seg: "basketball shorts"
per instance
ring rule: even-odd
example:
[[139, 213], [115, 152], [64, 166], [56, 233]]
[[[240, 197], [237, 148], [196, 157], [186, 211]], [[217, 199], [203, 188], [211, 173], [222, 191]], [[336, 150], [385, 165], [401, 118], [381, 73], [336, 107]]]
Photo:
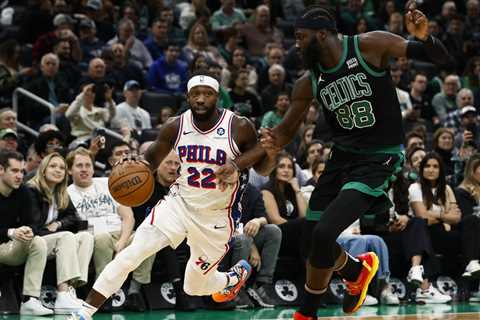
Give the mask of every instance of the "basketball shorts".
[[211, 271], [216, 269], [219, 263], [227, 253], [229, 248], [228, 244], [235, 228], [231, 218], [229, 210], [216, 210], [208, 211], [204, 210], [200, 211], [187, 205], [179, 194], [169, 194], [154, 207], [145, 221], [155, 226], [169, 238], [172, 247], [175, 248], [187, 237], [187, 242], [190, 247], [190, 259], [188, 262], [187, 268], [193, 269], [201, 274], [206, 275]]
[[342, 190], [352, 189], [372, 196], [372, 206], [367, 214], [375, 214], [384, 212], [389, 209], [392, 205], [387, 192], [390, 185], [395, 178], [395, 174], [401, 171], [403, 163], [404, 157], [403, 153], [397, 148], [391, 148], [384, 151], [379, 150], [375, 152], [363, 153], [354, 152], [334, 147], [323, 173], [320, 177], [311, 196], [307, 212], [307, 220], [319, 220], [323, 212]]

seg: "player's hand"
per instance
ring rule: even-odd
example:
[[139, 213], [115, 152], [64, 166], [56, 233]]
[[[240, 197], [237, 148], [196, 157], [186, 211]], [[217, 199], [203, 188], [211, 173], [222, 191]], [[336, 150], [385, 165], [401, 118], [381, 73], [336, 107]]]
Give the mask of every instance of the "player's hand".
[[272, 159], [274, 159], [281, 150], [282, 149], [278, 147], [276, 143], [276, 138], [271, 128], [261, 128], [260, 131], [260, 144], [265, 151], [268, 157]]
[[261, 266], [261, 257], [259, 252], [257, 248], [254, 244], [252, 244], [250, 253], [249, 258], [249, 263], [250, 263], [252, 267], [256, 268], [257, 271], [259, 271]]
[[405, 10], [407, 12], [405, 16], [405, 20], [406, 28], [410, 35], [414, 36], [419, 39], [424, 41], [428, 38], [429, 34], [428, 29], [428, 20], [424, 14], [419, 10], [417, 9], [417, 5], [415, 0], [411, 0], [406, 3]]
[[248, 221], [244, 228], [244, 233], [249, 236], [251, 237], [255, 237], [257, 234], [260, 228], [260, 224], [257, 219], [253, 219], [249, 221]]
[[217, 184], [219, 187], [220, 191], [225, 191], [229, 185], [235, 184], [238, 180], [238, 178], [239, 172], [231, 162], [231, 160], [228, 160], [225, 164], [221, 166], [215, 171], [215, 175], [217, 180]]

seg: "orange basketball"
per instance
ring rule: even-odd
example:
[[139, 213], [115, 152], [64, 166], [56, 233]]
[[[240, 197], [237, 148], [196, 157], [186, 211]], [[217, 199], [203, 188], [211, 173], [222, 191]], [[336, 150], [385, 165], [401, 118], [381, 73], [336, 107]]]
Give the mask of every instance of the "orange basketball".
[[125, 161], [115, 166], [114, 166], [108, 180], [109, 191], [113, 198], [119, 203], [125, 206], [132, 207], [138, 206], [146, 202], [151, 196], [154, 190], [154, 178], [149, 168], [145, 163], [137, 161]]

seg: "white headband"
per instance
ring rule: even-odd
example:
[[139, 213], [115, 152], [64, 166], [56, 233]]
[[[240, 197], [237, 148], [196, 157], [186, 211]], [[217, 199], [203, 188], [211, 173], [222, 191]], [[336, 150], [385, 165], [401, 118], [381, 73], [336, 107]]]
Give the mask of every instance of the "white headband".
[[219, 82], [215, 79], [212, 77], [204, 75], [198, 75], [193, 77], [189, 80], [187, 84], [187, 87], [188, 93], [193, 87], [198, 86], [206, 86], [210, 87], [216, 91], [217, 92], [219, 92]]

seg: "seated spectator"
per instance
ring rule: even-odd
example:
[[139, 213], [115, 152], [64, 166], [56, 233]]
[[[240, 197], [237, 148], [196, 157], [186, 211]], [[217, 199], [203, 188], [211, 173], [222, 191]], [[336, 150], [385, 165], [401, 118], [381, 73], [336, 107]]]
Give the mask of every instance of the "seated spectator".
[[132, 150], [130, 144], [124, 141], [117, 141], [113, 143], [110, 149], [110, 153], [107, 160], [107, 168], [105, 172], [105, 176], [109, 176], [112, 168], [118, 162], [122, 159], [127, 157], [131, 154]]
[[[270, 44], [267, 44], [265, 51], [266, 51], [266, 58], [260, 60], [257, 67], [258, 71], [258, 83], [257, 87], [259, 92], [262, 92], [270, 83], [269, 71], [271, 66], [275, 64], [283, 65], [285, 54], [283, 47], [279, 46], [274, 43]], [[286, 82], [291, 82], [291, 76], [286, 72], [285, 79]]]
[[[41, 73], [30, 81], [25, 84], [25, 89], [31, 92], [49, 102], [55, 107], [56, 119], [64, 118], [64, 114], [71, 99], [70, 88], [63, 75], [59, 74], [59, 69], [60, 61], [57, 55], [49, 53], [42, 57], [40, 67]], [[20, 120], [33, 128], [38, 129], [41, 125], [50, 121], [50, 114], [47, 108], [29, 100], [22, 99], [22, 104], [20, 110]]]
[[272, 24], [272, 20], [270, 14], [270, 8], [266, 5], [259, 5], [256, 9], [252, 20], [246, 23], [240, 27], [241, 33], [245, 40], [245, 43], [250, 55], [254, 57], [259, 57], [263, 56], [266, 44], [274, 42], [281, 46], [283, 41], [283, 35], [281, 31]]
[[17, 151], [18, 147], [18, 137], [17, 132], [11, 129], [3, 129], [1, 130], [0, 131], [0, 150]]
[[1, 109], [0, 110], [0, 129], [11, 129], [16, 131], [17, 129], [17, 113], [11, 109], [9, 108], [3, 108]]
[[[430, 125], [434, 124], [438, 124], [440, 120], [437, 116], [431, 104], [431, 99], [427, 96], [426, 92], [428, 83], [428, 78], [426, 74], [422, 72], [418, 72], [413, 75], [410, 85], [410, 90], [409, 94], [413, 107], [417, 105], [421, 106], [421, 118], [426, 120]], [[410, 130], [404, 130], [408, 132]]]
[[285, 82], [286, 76], [286, 72], [282, 65], [277, 64], [273, 64], [268, 70], [268, 83], [261, 93], [262, 103], [264, 107], [264, 111], [272, 110], [275, 104], [275, 99], [280, 92], [286, 92], [290, 95], [292, 91], [293, 87], [289, 84]]
[[[461, 79], [463, 88], [467, 88], [475, 92], [480, 90], [480, 56], [476, 56], [471, 58], [468, 62], [464, 72], [464, 76]], [[477, 105], [480, 105], [480, 102], [477, 102]]]
[[28, 68], [20, 69], [20, 56], [21, 48], [19, 43], [13, 39], [5, 40], [0, 45], [0, 108], [3, 107], [10, 106], [12, 101], [12, 96], [13, 92], [22, 81], [24, 75], [31, 74], [32, 69]]
[[112, 64], [110, 68], [108, 68], [108, 76], [114, 83], [115, 88], [119, 91], [124, 85], [128, 80], [135, 80], [140, 86], [143, 90], [145, 86], [144, 74], [141, 68], [127, 58], [128, 53], [125, 49], [124, 45], [120, 43], [116, 43], [111, 46], [112, 54]]
[[290, 98], [288, 92], [280, 92], [276, 98], [275, 106], [275, 110], [269, 111], [264, 114], [261, 123], [261, 128], [272, 128], [276, 126], [282, 122], [283, 118], [290, 107]]
[[[420, 180], [409, 187], [409, 201], [414, 216], [427, 220], [429, 233], [434, 252], [443, 254], [448, 259], [455, 259], [460, 247], [460, 235], [452, 229], [461, 221], [461, 213], [457, 205], [454, 193], [450, 186], [446, 184], [446, 169], [441, 157], [434, 153], [429, 153], [424, 158], [420, 164], [419, 174]], [[417, 290], [417, 301], [423, 301], [428, 302], [432, 300], [442, 301], [444, 303], [450, 301], [451, 297], [444, 295], [442, 299], [440, 292], [430, 284], [428, 288], [424, 282], [422, 287]], [[423, 280], [421, 276], [421, 271], [413, 270], [409, 277], [418, 278], [418, 281]]]
[[406, 162], [404, 170], [404, 175], [408, 182], [412, 183], [417, 181], [419, 177], [418, 172], [419, 174], [419, 169], [421, 161], [422, 161], [426, 154], [425, 148], [414, 146], [406, 150]]
[[285, 152], [280, 152], [277, 157], [275, 168], [270, 175], [270, 179], [268, 183], [262, 187], [262, 194], [266, 210], [268, 222], [278, 225], [282, 231], [282, 242], [280, 252], [280, 256], [295, 256], [299, 258], [299, 262], [302, 261], [299, 254], [300, 246], [298, 235], [302, 233], [307, 207], [307, 202], [302, 193], [298, 181], [295, 177], [295, 164], [291, 155]]
[[54, 45], [53, 49], [53, 53], [56, 54], [59, 59], [59, 67], [58, 72], [59, 74], [65, 82], [65, 86], [69, 89], [69, 96], [73, 95], [77, 90], [78, 82], [81, 76], [81, 71], [78, 65], [78, 62], [73, 60], [71, 55], [72, 51], [70, 42], [65, 39], [58, 39]]
[[192, 0], [191, 3], [181, 3], [176, 5], [178, 10], [180, 6], [180, 12], [179, 19], [178, 23], [183, 30], [187, 30], [197, 21], [200, 16], [206, 14], [211, 17], [211, 12], [207, 5], [207, 0]]
[[480, 127], [478, 124], [478, 120], [477, 109], [470, 105], [462, 108], [459, 113], [460, 117], [460, 123], [455, 136], [455, 146], [458, 150], [464, 146], [470, 146], [476, 149], [480, 146]]
[[112, 128], [120, 128], [125, 125], [129, 128], [140, 132], [144, 129], [151, 129], [151, 121], [149, 113], [138, 105], [141, 99], [142, 93], [140, 85], [136, 80], [130, 80], [124, 83], [123, 92], [125, 99], [126, 100], [118, 105], [117, 104], [115, 117], [112, 120]]
[[156, 122], [156, 128], [161, 128], [162, 125], [166, 123], [167, 120], [173, 116], [174, 116], [175, 113], [172, 107], [167, 106], [162, 108]]
[[[112, 198], [108, 188], [108, 177], [93, 178], [94, 170], [94, 158], [86, 148], [79, 148], [69, 153], [67, 157], [68, 170], [74, 182], [66, 189], [81, 219], [88, 221], [89, 231], [94, 235], [94, 251], [93, 255], [96, 277], [100, 274], [108, 263], [112, 260], [114, 255], [122, 251], [133, 240], [133, 230], [135, 221], [132, 209], [119, 204]], [[155, 254], [146, 260], [134, 271], [128, 292], [127, 301], [130, 310], [137, 311], [145, 311], [145, 304], [139, 292], [141, 286], [150, 283], [150, 276]]]
[[222, 69], [221, 77], [222, 81], [222, 87], [230, 88], [231, 73], [241, 69], [245, 69], [249, 72], [248, 77], [248, 87], [251, 91], [256, 92], [256, 89], [258, 76], [255, 69], [251, 64], [247, 64], [247, 58], [244, 49], [239, 47], [234, 50], [232, 55], [232, 59], [231, 63], [229, 63], [227, 67]]
[[253, 284], [246, 291], [252, 299], [258, 305], [262, 307], [274, 307], [276, 304], [273, 298], [266, 291], [264, 285], [272, 285], [274, 274], [281, 242], [282, 234], [280, 228], [276, 225], [267, 222], [267, 217], [262, 196], [258, 189], [248, 183], [242, 197], [242, 216], [240, 221], [242, 233], [235, 234], [232, 239], [232, 254], [231, 261], [238, 261], [242, 259], [248, 260], [252, 267], [256, 269], [256, 275]]
[[[479, 262], [480, 254], [480, 241], [479, 237], [480, 219], [479, 207], [480, 197], [480, 154], [477, 153], [468, 159], [465, 169], [464, 179], [458, 188], [455, 189], [455, 193], [462, 216], [462, 219], [460, 223], [463, 228], [465, 238], [463, 242], [464, 246], [463, 251], [465, 255], [464, 259], [467, 265], [463, 276], [476, 278], [480, 277], [480, 266]], [[464, 229], [474, 229], [469, 232]]]
[[449, 111], [453, 111], [457, 109], [456, 102], [456, 98], [457, 92], [460, 88], [460, 81], [458, 76], [454, 74], [446, 76], [443, 85], [443, 90], [435, 95], [432, 100], [432, 105], [437, 115], [442, 122], [446, 117]]
[[168, 25], [168, 37], [169, 39], [173, 39], [178, 42], [184, 44], [185, 42], [185, 35], [184, 31], [180, 28], [179, 28], [174, 24], [175, 20], [175, 17], [173, 8], [167, 5], [168, 6], [160, 6], [160, 7], [157, 12], [160, 19], [166, 21]]
[[86, 232], [74, 233], [79, 230], [79, 218], [67, 192], [67, 175], [65, 159], [59, 153], [52, 153], [44, 158], [40, 164], [36, 175], [26, 184], [30, 188], [35, 218], [35, 227], [39, 234], [46, 242], [48, 255], [54, 255], [56, 259], [57, 287], [55, 310], [55, 314], [70, 314], [81, 307], [82, 302], [76, 298], [75, 288], [86, 284], [88, 279], [88, 268], [93, 251], [93, 236]]
[[470, 106], [474, 106], [474, 97], [473, 93], [470, 89], [462, 88], [457, 94], [456, 99], [456, 103], [457, 109], [449, 112], [443, 122], [443, 127], [453, 128], [455, 133], [460, 127], [461, 123], [461, 112], [463, 107]]
[[154, 61], [158, 59], [163, 55], [167, 45], [169, 43], [168, 32], [168, 22], [159, 18], [155, 18], [151, 24], [150, 34], [144, 42], [144, 44], [149, 51]]
[[105, 98], [108, 108], [101, 108], [94, 105], [96, 93], [96, 84], [88, 84], [83, 87], [82, 91], [69, 106], [65, 114], [71, 124], [72, 130], [71, 134], [79, 141], [85, 141], [90, 139], [95, 128], [105, 127], [107, 122], [110, 122], [115, 115], [115, 103], [112, 98], [112, 93], [113, 89], [109, 87], [105, 89]]
[[245, 116], [249, 118], [255, 123], [257, 118], [261, 117], [263, 113], [261, 103], [258, 97], [252, 92], [248, 90], [248, 75], [249, 73], [247, 69], [240, 69], [232, 74], [230, 83], [230, 87], [232, 88], [229, 92], [230, 97], [233, 103], [233, 110], [237, 115]]
[[186, 84], [188, 80], [188, 65], [179, 59], [180, 51], [179, 45], [171, 41], [167, 46], [164, 56], [161, 57], [152, 64], [148, 72], [147, 81], [149, 87], [158, 92], [183, 94], [186, 90]]
[[406, 140], [405, 138], [406, 143], [405, 145], [407, 150], [414, 147], [419, 147], [424, 149], [425, 147], [425, 139], [421, 133], [416, 130], [412, 130], [406, 134]]
[[44, 239], [36, 235], [34, 224], [34, 216], [30, 194], [27, 188], [22, 185], [24, 168], [25, 164], [22, 155], [16, 152], [0, 150], [0, 210], [2, 214], [0, 218], [0, 264], [14, 266], [25, 264], [23, 287], [22, 292], [23, 296], [19, 314], [36, 316], [51, 315], [53, 311], [43, 306], [39, 299], [41, 291], [42, 280], [47, 258], [47, 246]]
[[[178, 171], [180, 167], [180, 162], [176, 153], [172, 151], [163, 159], [155, 173], [155, 183], [154, 192], [147, 202], [138, 207], [132, 208], [135, 216], [135, 225], [134, 229], [137, 229], [143, 222], [154, 206], [168, 194], [170, 187], [176, 180], [178, 176]], [[182, 274], [178, 260], [174, 250], [170, 247], [166, 247], [157, 253], [157, 259], [165, 263], [169, 280], [172, 282], [176, 298], [175, 309], [181, 311], [190, 311], [194, 309], [191, 299], [187, 296], [183, 290], [183, 279]], [[141, 151], [145, 151], [152, 142], [146, 142], [140, 147], [140, 155], [144, 155]]]
[[234, 28], [228, 28], [223, 31], [222, 40], [217, 47], [219, 53], [227, 63], [227, 67], [232, 65], [233, 56], [234, 52], [237, 48], [241, 48], [240, 44], [241, 42], [241, 38], [238, 30]]
[[131, 19], [124, 18], [118, 22], [118, 31], [117, 35], [106, 44], [110, 45], [110, 46], [116, 43], [122, 43], [125, 47], [125, 51], [129, 52], [129, 56], [132, 62], [136, 63], [141, 70], [147, 70], [153, 62], [152, 58], [148, 50], [143, 43], [135, 35], [135, 26]]
[[96, 37], [97, 30], [95, 22], [89, 18], [85, 18], [80, 21], [78, 30], [80, 45], [82, 52], [82, 63], [88, 65], [89, 61], [95, 58], [100, 57], [102, 49], [105, 43]]
[[405, 118], [407, 114], [411, 112], [412, 108], [412, 103], [409, 96], [408, 92], [405, 91], [399, 88], [400, 80], [401, 80], [402, 70], [397, 66], [395, 65], [391, 67], [390, 72], [392, 80], [396, 87], [395, 90], [396, 88], [397, 97], [399, 102], [402, 115], [402, 118]]
[[234, 27], [238, 24], [242, 24], [247, 20], [241, 8], [235, 8], [235, 0], [221, 0], [222, 5], [221, 8], [214, 12], [212, 16], [210, 21], [212, 28], [213, 32], [218, 32], [230, 27]]
[[309, 125], [304, 125], [302, 129], [301, 127], [300, 142], [296, 151], [296, 153], [295, 158], [301, 160], [305, 153], [306, 147], [306, 146], [312, 141], [315, 129], [315, 124], [307, 124]]
[[195, 55], [200, 54], [204, 55], [209, 61], [214, 61], [224, 67], [228, 64], [226, 62], [215, 47], [209, 44], [208, 34], [205, 26], [200, 23], [196, 23], [190, 30], [188, 37], [187, 43], [182, 51], [183, 55], [188, 63], [190, 63]]
[[323, 149], [323, 145], [321, 141], [316, 139], [313, 139], [307, 146], [304, 154], [300, 160], [302, 161], [302, 165], [300, 166], [304, 169], [302, 171], [307, 178], [309, 179], [313, 177], [313, 163], [314, 163], [316, 159], [321, 158], [322, 153]]
[[445, 167], [445, 174], [447, 177], [447, 181], [454, 173], [454, 163], [453, 158], [459, 151], [455, 149], [454, 142], [454, 135], [451, 129], [444, 128], [440, 128], [435, 131], [432, 143], [433, 151], [437, 153], [442, 159], [443, 164]]
[[312, 193], [317, 182], [319, 177], [323, 174], [327, 162], [320, 157], [317, 157], [313, 162], [312, 167], [313, 176], [301, 187], [301, 190], [307, 202], [309, 201]]

